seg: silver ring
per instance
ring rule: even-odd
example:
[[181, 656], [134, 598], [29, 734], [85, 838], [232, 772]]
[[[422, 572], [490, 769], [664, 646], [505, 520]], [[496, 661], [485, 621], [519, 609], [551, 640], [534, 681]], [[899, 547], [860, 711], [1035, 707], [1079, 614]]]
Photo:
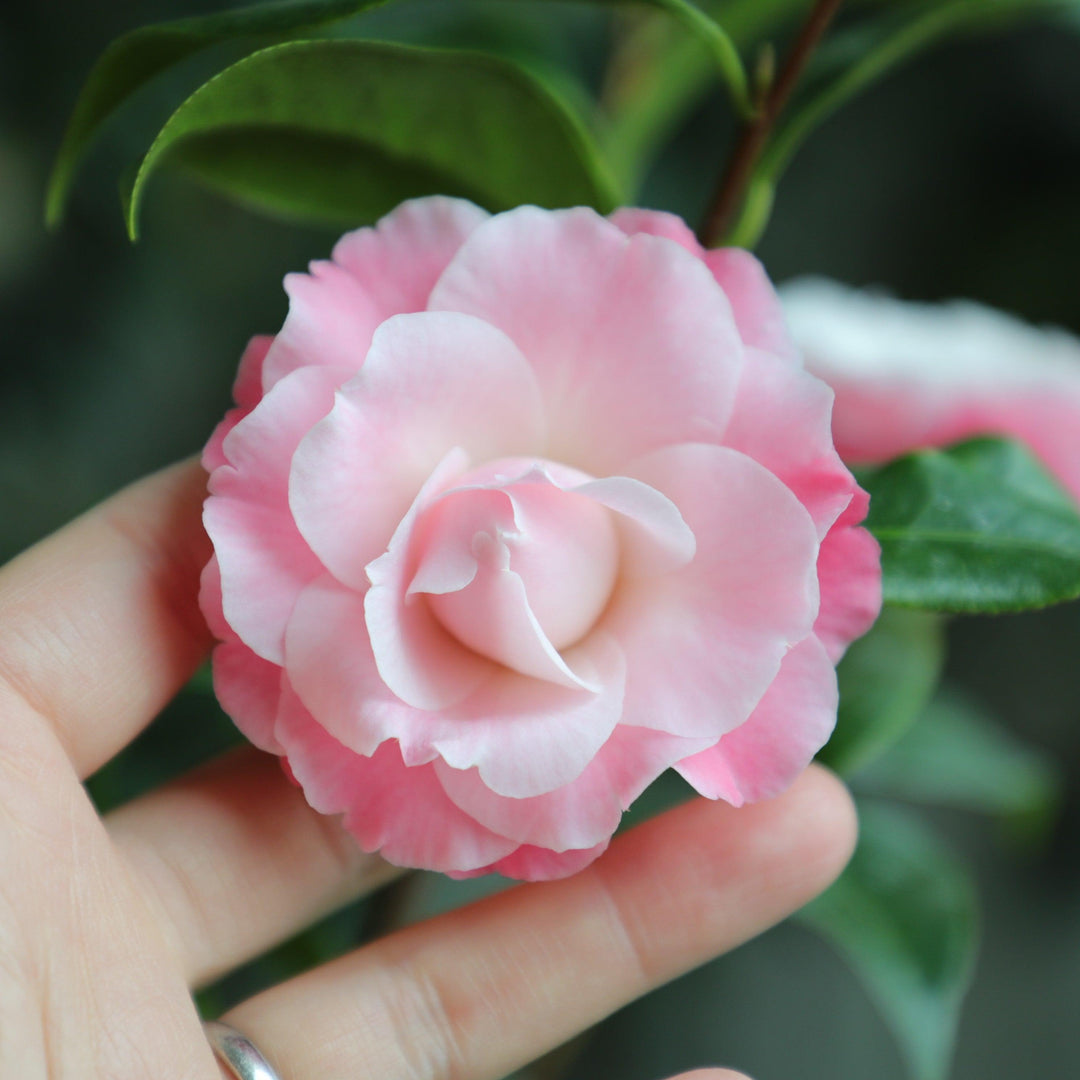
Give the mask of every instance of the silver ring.
[[280, 1080], [279, 1076], [261, 1053], [245, 1035], [226, 1024], [210, 1021], [203, 1024], [205, 1034], [218, 1060], [235, 1080]]

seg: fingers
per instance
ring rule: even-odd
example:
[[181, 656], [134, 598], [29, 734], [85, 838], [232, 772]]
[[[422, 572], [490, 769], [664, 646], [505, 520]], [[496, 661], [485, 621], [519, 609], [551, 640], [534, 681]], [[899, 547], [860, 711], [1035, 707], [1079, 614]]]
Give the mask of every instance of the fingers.
[[162, 707], [190, 675], [211, 641], [197, 606], [198, 576], [211, 551], [201, 525], [201, 502], [205, 492], [205, 473], [191, 460], [135, 484], [12, 561], [0, 571], [0, 676], [54, 729], [81, 777], [89, 774], [132, 738]]
[[652, 988], [759, 933], [810, 899], [837, 875], [854, 848], [855, 824], [851, 802], [838, 780], [814, 767], [782, 798], [740, 810], [696, 800], [619, 838], [606, 856], [584, 873], [564, 881], [516, 889], [406, 930], [262, 994], [233, 1010], [226, 1020], [248, 1034], [291, 1080], [363, 1074], [390, 1080], [443, 1080], [464, 1076], [477, 1080], [505, 1075]]
[[161, 909], [165, 924], [173, 928], [177, 952], [192, 984], [202, 984], [253, 957], [350, 899], [373, 890], [401, 872], [377, 857], [364, 854], [336, 820], [313, 812], [295, 786], [288, 782], [276, 759], [250, 748], [230, 754], [113, 812], [106, 821], [114, 842]]

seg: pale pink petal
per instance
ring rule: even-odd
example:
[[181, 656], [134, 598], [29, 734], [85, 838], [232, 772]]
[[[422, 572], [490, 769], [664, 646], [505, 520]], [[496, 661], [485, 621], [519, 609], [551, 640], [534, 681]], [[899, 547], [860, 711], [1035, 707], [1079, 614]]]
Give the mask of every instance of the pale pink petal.
[[262, 366], [263, 389], [267, 392], [281, 379], [300, 368], [316, 366], [332, 372], [338, 385], [360, 370], [375, 330], [388, 314], [351, 274], [329, 261], [317, 261], [310, 264], [308, 274], [295, 273], [285, 276], [285, 288], [290, 300], [289, 311], [282, 329], [275, 338]]
[[435, 282], [469, 234], [489, 217], [487, 212], [465, 200], [441, 196], [431, 196], [406, 201], [380, 220], [373, 228], [363, 228], [346, 234], [334, 247], [333, 260], [347, 270], [376, 301], [386, 315], [424, 310]]
[[451, 313], [421, 313], [393, 317], [378, 329], [362, 371], [341, 389], [330, 414], [307, 434], [293, 460], [289, 499], [301, 532], [331, 572], [356, 589], [366, 587], [365, 566], [386, 550], [392, 535], [426, 478], [449, 450], [459, 446], [473, 461], [540, 451], [545, 427], [539, 390], [528, 363], [505, 334], [472, 317]]
[[849, 503], [857, 485], [832, 445], [831, 422], [833, 395], [828, 386], [819, 379], [766, 352], [750, 348], [747, 353], [739, 385], [735, 409], [723, 443], [750, 456], [771, 471], [793, 491], [814, 519], [819, 537], [823, 537]]
[[288, 506], [287, 489], [290, 460], [303, 434], [328, 411], [333, 400], [334, 380], [324, 369], [310, 368], [296, 372], [274, 386], [256, 408], [233, 428], [222, 444], [228, 463], [213, 471], [209, 484], [210, 495], [204, 506], [204, 524], [213, 542], [220, 567], [225, 619], [240, 638], [264, 659], [281, 664], [285, 624], [299, 590], [324, 570], [297, 530]]
[[591, 848], [608, 840], [618, 826], [622, 813], [656, 777], [677, 761], [710, 745], [709, 739], [684, 739], [664, 733], [619, 724], [601, 749], [577, 779], [545, 794], [527, 798], [503, 798], [484, 784], [476, 769], [458, 771], [437, 760], [433, 767], [451, 800], [478, 821], [521, 843], [535, 845], [558, 853]]
[[601, 634], [568, 654], [572, 663], [598, 688], [594, 691], [571, 690], [497, 670], [460, 704], [439, 710], [416, 709], [397, 698], [380, 678], [369, 641], [362, 633], [362, 599], [325, 578], [303, 591], [290, 621], [286, 646], [289, 680], [307, 709], [330, 734], [357, 753], [371, 755], [387, 739], [399, 739], [401, 752], [407, 765], [423, 764], [440, 754], [458, 769], [478, 768], [487, 784], [509, 796], [537, 794], [567, 782], [579, 775], [610, 735], [621, 713], [624, 666], [620, 649]]
[[474, 694], [439, 718], [432, 744], [446, 764], [459, 771], [476, 767], [484, 785], [497, 794], [519, 799], [545, 794], [578, 778], [611, 736], [621, 716], [626, 664], [620, 646], [604, 634], [596, 634], [566, 654], [570, 666], [589, 680], [592, 690], [571, 689], [504, 671], [480, 687]]
[[259, 657], [237, 639], [232, 638], [214, 647], [212, 658], [214, 692], [222, 708], [240, 730], [255, 746], [272, 753], [281, 753], [274, 732], [281, 691], [282, 668]]
[[237, 406], [227, 412], [224, 418], [215, 428], [202, 453], [201, 463], [206, 471], [210, 472], [226, 462], [223, 446], [226, 436], [259, 402], [262, 396], [261, 375], [262, 365], [273, 338], [267, 335], [259, 335], [251, 339], [241, 358], [233, 389], [233, 396]]
[[389, 549], [367, 567], [371, 585], [364, 598], [366, 625], [379, 673], [386, 684], [399, 698], [418, 709], [442, 709], [459, 702], [492, 675], [494, 664], [463, 647], [433, 616], [427, 604], [407, 594], [408, 586], [416, 572], [418, 555], [412, 544], [414, 523], [421, 510], [460, 476], [466, 460], [464, 451], [457, 449], [448, 453], [419, 492], [391, 539]]
[[[575, 874], [589, 865], [607, 850], [609, 842], [605, 841], [589, 849], [557, 853], [530, 845], [522, 845], [515, 852], [477, 873], [494, 872], [510, 878], [527, 881], [543, 881], [560, 879]], [[451, 873], [451, 877], [459, 877]]]
[[778, 675], [751, 717], [741, 726], [723, 736], [715, 746], [679, 762], [675, 768], [704, 796], [738, 805], [778, 795], [789, 786], [827, 740], [835, 725], [837, 702], [836, 676], [833, 664], [818, 639], [812, 635], [788, 652]]
[[814, 631], [823, 644], [833, 663], [837, 663], [850, 643], [868, 631], [880, 613], [882, 602], [882, 586], [879, 544], [869, 531], [859, 526], [866, 512], [869, 497], [859, 488], [853, 501], [822, 542], [818, 560], [818, 573], [821, 592], [821, 604]]
[[792, 492], [761, 465], [728, 448], [691, 443], [655, 452], [629, 466], [627, 471], [667, 495], [678, 508], [697, 539], [697, 555], [687, 567], [661, 578], [625, 581], [602, 625], [620, 641], [627, 653], [628, 674], [624, 723], [713, 740], [745, 722], [774, 678], [789, 647], [809, 635], [819, 607], [816, 568], [818, 541], [812, 520]]
[[780, 299], [760, 261], [749, 252], [740, 248], [733, 247], [710, 250], [704, 254], [704, 261], [730, 301], [740, 336], [745, 344], [779, 356], [796, 365], [801, 364], [799, 350], [788, 329]]
[[215, 638], [221, 640], [233, 636], [233, 632], [226, 621], [223, 612], [220, 569], [216, 554], [213, 554], [200, 575], [199, 606], [208, 626]]
[[720, 441], [731, 412], [743, 352], [728, 302], [703, 263], [670, 241], [642, 234], [628, 239], [618, 228], [587, 209], [548, 212], [525, 206], [492, 219], [471, 234], [436, 286], [429, 305], [434, 310], [456, 310], [479, 316], [508, 333], [534, 367], [546, 401], [550, 433], [547, 456], [601, 476], [619, 472], [622, 463], [655, 447], [686, 440]]
[[384, 743], [371, 758], [355, 754], [334, 739], [314, 720], [286, 684], [276, 726], [276, 737], [286, 753], [290, 770], [301, 785], [309, 803], [323, 814], [344, 814], [344, 824], [365, 851], [378, 852], [391, 863], [434, 870], [460, 872], [488, 866], [509, 854], [518, 844], [482, 827], [448, 800], [430, 765], [406, 767], [394, 741]]
[[266, 357], [274, 339], [273, 335], [257, 335], [251, 338], [241, 358], [232, 391], [234, 400], [239, 407], [250, 411], [258, 404], [263, 395], [262, 373]]
[[671, 240], [698, 258], [703, 258], [705, 253], [692, 231], [680, 217], [669, 212], [630, 207], [622, 207], [610, 214], [608, 219], [628, 236], [642, 233]]
[[609, 477], [578, 485], [570, 490], [588, 497], [616, 512], [615, 520], [620, 540], [620, 573], [628, 577], [647, 576], [668, 573], [685, 565], [694, 557], [696, 542], [694, 535], [671, 500], [641, 481], [627, 477]]

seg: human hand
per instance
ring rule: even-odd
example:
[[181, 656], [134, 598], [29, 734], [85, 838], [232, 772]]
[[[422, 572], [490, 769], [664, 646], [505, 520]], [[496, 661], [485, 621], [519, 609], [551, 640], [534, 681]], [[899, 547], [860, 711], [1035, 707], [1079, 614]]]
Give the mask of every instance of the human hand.
[[[221, 1075], [201, 1027], [190, 991], [258, 954], [336, 906], [383, 884], [400, 871], [356, 848], [337, 822], [312, 812], [273, 759], [250, 748], [231, 753], [100, 818], [80, 783], [134, 737], [181, 687], [212, 645], [196, 603], [199, 571], [210, 553], [199, 519], [205, 476], [188, 462], [132, 486], [0, 570], [0, 1076], [7, 1080], [217, 1080]], [[381, 1080], [478, 1080], [503, 1076], [645, 992], [764, 930], [816, 895], [836, 876], [851, 852], [856, 828], [851, 803], [837, 780], [814, 766], [781, 798], [739, 810], [698, 799], [624, 834], [598, 862], [571, 879], [518, 888], [391, 935], [247, 1000], [222, 1019], [250, 1036], [285, 1080], [377, 1077]], [[693, 1080], [737, 1080], [732, 1072], [692, 1073]]]

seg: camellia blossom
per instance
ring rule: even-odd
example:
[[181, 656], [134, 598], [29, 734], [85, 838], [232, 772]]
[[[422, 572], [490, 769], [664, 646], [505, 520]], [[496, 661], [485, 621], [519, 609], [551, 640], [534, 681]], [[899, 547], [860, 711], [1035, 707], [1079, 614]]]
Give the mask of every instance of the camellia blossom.
[[1033, 327], [1003, 312], [966, 300], [938, 304], [905, 302], [884, 294], [857, 290], [825, 279], [809, 278], [787, 283], [780, 292], [792, 334], [805, 354], [807, 367], [835, 389], [833, 431], [838, 451], [850, 464], [877, 464], [918, 448], [943, 446], [977, 435], [1011, 436], [1025, 443], [1068, 490], [1080, 501], [1080, 341], [1061, 329]]
[[242, 360], [232, 409], [204, 450], [211, 485], [204, 518], [216, 552], [204, 575], [202, 606], [218, 638], [214, 680], [221, 703], [253, 743], [281, 757], [315, 809], [341, 816], [362, 847], [398, 863], [465, 875], [492, 870], [525, 880], [561, 877], [590, 863], [606, 846], [625, 808], [662, 772], [673, 765], [703, 794], [738, 804], [782, 791], [826, 740], [836, 720], [835, 661], [875, 618], [880, 604], [879, 549], [860, 524], [868, 501], [832, 447], [831, 390], [802, 369], [771, 286], [756, 259], [740, 250], [704, 252], [678, 218], [651, 212], [519, 209], [492, 217], [466, 201], [428, 197], [404, 204], [379, 223], [343, 236], [329, 260], [285, 280], [291, 308], [278, 336], [254, 338]]

